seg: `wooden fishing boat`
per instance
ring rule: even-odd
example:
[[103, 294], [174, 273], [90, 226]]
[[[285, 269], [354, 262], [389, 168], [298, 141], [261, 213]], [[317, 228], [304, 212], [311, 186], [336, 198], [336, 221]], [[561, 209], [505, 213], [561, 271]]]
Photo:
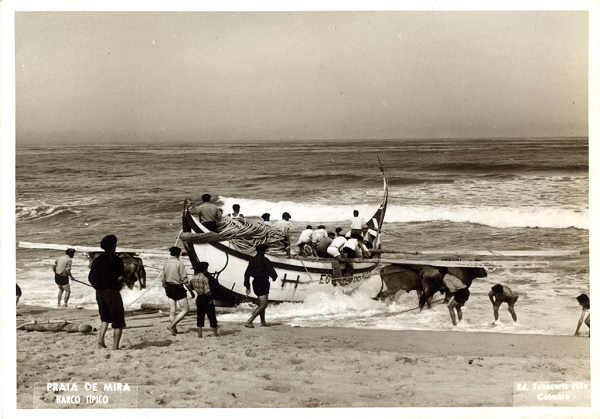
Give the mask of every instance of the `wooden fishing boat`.
[[[218, 285], [213, 293], [217, 299], [238, 302], [243, 301], [246, 297], [244, 283], [244, 273], [255, 251], [241, 251], [234, 246], [230, 240], [210, 239], [212, 232], [200, 223], [199, 219], [190, 210], [190, 204], [185, 204], [182, 217], [183, 231], [181, 237], [190, 261], [195, 268], [203, 261], [209, 263], [209, 271], [217, 278]], [[324, 286], [348, 286], [362, 281], [370, 276], [379, 263], [379, 256], [354, 263], [352, 275], [344, 277], [334, 276], [334, 259], [318, 259], [295, 256], [267, 255], [275, 267], [278, 277], [271, 285], [268, 300], [276, 302], [302, 302], [308, 294]], [[383, 178], [383, 199], [372, 217], [366, 222], [368, 229], [365, 234], [375, 249], [380, 249], [382, 228], [388, 201], [388, 183], [382, 167], [380, 167]], [[255, 294], [250, 294], [250, 298], [255, 298]]]

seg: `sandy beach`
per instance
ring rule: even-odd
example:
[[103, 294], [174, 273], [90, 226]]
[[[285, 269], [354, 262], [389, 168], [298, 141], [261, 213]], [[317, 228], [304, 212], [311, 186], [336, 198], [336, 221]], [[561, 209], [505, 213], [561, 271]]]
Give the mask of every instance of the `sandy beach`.
[[[160, 407], [303, 407], [512, 406], [514, 381], [590, 381], [589, 337], [449, 332], [365, 330], [338, 328], [297, 328], [275, 324], [271, 327], [248, 329], [241, 324], [220, 323], [221, 336], [215, 339], [210, 330], [205, 328], [205, 338], [199, 339], [196, 333], [195, 314], [187, 316], [179, 327], [180, 334], [172, 337], [166, 330], [168, 316], [158, 312], [134, 312], [127, 315], [121, 351], [96, 349], [95, 334], [17, 330], [17, 408], [56, 407], [53, 401], [37, 392], [34, 399], [34, 386], [45, 388], [47, 382], [79, 383], [91, 381], [137, 384], [137, 392], [129, 407], [155, 408]], [[94, 311], [71, 309], [51, 309], [33, 306], [18, 306], [17, 325], [35, 318], [40, 320], [61, 319], [97, 325], [97, 315]], [[112, 334], [109, 328], [106, 344], [112, 343]]]

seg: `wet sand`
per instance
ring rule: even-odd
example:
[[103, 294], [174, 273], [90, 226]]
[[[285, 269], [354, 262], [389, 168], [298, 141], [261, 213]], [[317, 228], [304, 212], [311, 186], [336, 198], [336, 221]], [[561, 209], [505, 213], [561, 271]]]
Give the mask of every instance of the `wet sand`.
[[[215, 338], [207, 327], [202, 340], [196, 336], [196, 314], [188, 315], [178, 327], [180, 334], [173, 336], [167, 332], [168, 317], [161, 312], [128, 313], [120, 351], [96, 348], [96, 332], [89, 334], [58, 332], [17, 331], [17, 408], [56, 407], [46, 400], [34, 400], [34, 384], [52, 382], [112, 381], [139, 385], [137, 399], [130, 407], [156, 408], [161, 407], [377, 407], [513, 406], [513, 381], [571, 381], [590, 380], [589, 337], [582, 337], [486, 333], [367, 330], [339, 328], [298, 328], [275, 324], [270, 327], [249, 329], [238, 323], [220, 323], [221, 336]], [[33, 318], [42, 320], [61, 319], [98, 325], [97, 312], [73, 309], [52, 309], [30, 306], [18, 306], [17, 326]], [[109, 327], [106, 344], [112, 344], [112, 332]]]

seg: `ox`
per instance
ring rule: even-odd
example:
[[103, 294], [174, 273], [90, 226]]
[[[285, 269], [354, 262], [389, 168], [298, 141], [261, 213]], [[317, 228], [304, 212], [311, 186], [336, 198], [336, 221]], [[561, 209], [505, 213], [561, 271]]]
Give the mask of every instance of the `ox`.
[[[448, 268], [444, 267], [435, 267], [427, 265], [394, 264], [383, 267], [380, 272], [382, 280], [382, 289], [375, 298], [382, 300], [394, 295], [401, 290], [408, 292], [413, 290], [417, 291], [420, 309], [427, 303], [430, 308], [433, 295], [438, 291], [446, 294], [446, 299], [448, 299], [447, 289], [443, 281], [445, 275], [449, 274], [459, 279], [469, 288], [475, 278], [488, 276], [486, 270], [482, 268], [452, 267]], [[386, 289], [383, 290], [384, 284]]]
[[[124, 269], [125, 273], [122, 279], [129, 289], [132, 289], [135, 283], [139, 281], [140, 289], [146, 288], [146, 274], [142, 259], [131, 253], [118, 253], [117, 254], [122, 260], [124, 264]], [[100, 255], [105, 252], [87, 252], [90, 260], [89, 265], [91, 267], [92, 262]]]

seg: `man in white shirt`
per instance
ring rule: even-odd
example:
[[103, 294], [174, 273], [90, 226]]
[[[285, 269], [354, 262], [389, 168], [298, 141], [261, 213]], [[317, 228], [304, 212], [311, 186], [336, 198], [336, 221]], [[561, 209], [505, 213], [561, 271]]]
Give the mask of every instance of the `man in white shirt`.
[[342, 235], [338, 235], [338, 236], [334, 238], [327, 249], [327, 253], [331, 256], [335, 258], [340, 258], [341, 256], [340, 250], [344, 246], [346, 242], [346, 238]]
[[290, 242], [291, 244], [290, 234], [291, 226], [292, 228], [291, 215], [287, 212], [282, 213], [282, 219], [277, 221], [273, 222], [272, 227], [282, 232], [285, 237], [285, 244], [287, 255], [290, 256]]
[[239, 220], [243, 221], [244, 219], [243, 213], [242, 215], [240, 212], [240, 205], [238, 204], [233, 204], [232, 208], [233, 210], [233, 212], [227, 215], [230, 218], [234, 220]]
[[316, 247], [321, 240], [325, 238], [327, 238], [328, 234], [326, 229], [324, 225], [319, 225], [317, 229], [313, 231], [311, 238], [312, 245]]
[[305, 230], [303, 230], [300, 234], [300, 235], [296, 244], [299, 248], [300, 254], [302, 254], [302, 250], [305, 244], [309, 244], [310, 245], [313, 232], [312, 226], [311, 225], [307, 225]]
[[366, 226], [363, 221], [362, 217], [359, 217], [359, 211], [354, 209], [353, 213], [353, 217], [351, 225], [351, 232], [352, 236], [362, 236], [363, 229], [367, 227]]
[[367, 248], [364, 246], [362, 236], [357, 237], [352, 237], [346, 241], [342, 251], [345, 254], [350, 258], [356, 258], [369, 257], [370, 254]]

